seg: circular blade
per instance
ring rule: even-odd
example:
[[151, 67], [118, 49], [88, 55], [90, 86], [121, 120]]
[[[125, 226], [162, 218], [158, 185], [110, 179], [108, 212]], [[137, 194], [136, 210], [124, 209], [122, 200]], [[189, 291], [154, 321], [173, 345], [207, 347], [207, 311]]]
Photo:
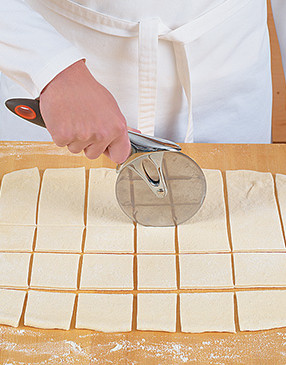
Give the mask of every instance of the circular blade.
[[[165, 151], [162, 162], [162, 169], [167, 188], [167, 194], [162, 198], [157, 197], [144, 180], [132, 169], [128, 166], [135, 160], [126, 163], [120, 172], [116, 182], [116, 195], [119, 204], [124, 213], [134, 221], [145, 226], [172, 226], [181, 224], [191, 218], [200, 208], [204, 200], [206, 192], [206, 181], [203, 173], [200, 167], [189, 157], [179, 152], [175, 152]], [[159, 178], [156, 169], [147, 157], [157, 152], [151, 152], [135, 158], [141, 159], [148, 174], [155, 182]]]

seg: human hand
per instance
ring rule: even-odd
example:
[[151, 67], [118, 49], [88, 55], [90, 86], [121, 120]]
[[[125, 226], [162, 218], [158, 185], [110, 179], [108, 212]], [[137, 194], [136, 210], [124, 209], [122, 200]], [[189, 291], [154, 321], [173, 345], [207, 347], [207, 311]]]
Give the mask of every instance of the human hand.
[[78, 153], [84, 150], [86, 156], [91, 159], [95, 159], [103, 153], [116, 163], [121, 163], [125, 161], [130, 153], [130, 142], [128, 136], [126, 121], [119, 108], [116, 101], [109, 91], [102, 85], [96, 81], [86, 66], [82, 59], [67, 68], [59, 74], [45, 87], [40, 96], [40, 110], [47, 128], [57, 146], [62, 147], [67, 146], [72, 153]]

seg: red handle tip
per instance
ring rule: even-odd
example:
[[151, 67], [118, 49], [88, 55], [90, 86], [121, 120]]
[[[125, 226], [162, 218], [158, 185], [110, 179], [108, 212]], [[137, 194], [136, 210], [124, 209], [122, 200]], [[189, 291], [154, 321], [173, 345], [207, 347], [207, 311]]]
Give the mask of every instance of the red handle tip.
[[20, 105], [16, 106], [14, 111], [15, 111], [16, 114], [25, 119], [31, 120], [36, 118], [36, 114], [34, 110], [30, 107], [26, 105]]

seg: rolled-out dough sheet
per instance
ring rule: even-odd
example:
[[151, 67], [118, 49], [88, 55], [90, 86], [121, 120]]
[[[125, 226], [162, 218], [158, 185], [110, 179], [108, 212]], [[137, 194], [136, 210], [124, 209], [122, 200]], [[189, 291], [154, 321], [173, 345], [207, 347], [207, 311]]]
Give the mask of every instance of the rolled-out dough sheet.
[[39, 190], [40, 182], [40, 177], [38, 168], [33, 168], [31, 169], [18, 170], [7, 174], [3, 177], [1, 185], [0, 206], [0, 224], [17, 225], [36, 225], [36, 209]]
[[33, 260], [31, 280], [30, 286], [33, 288], [64, 289], [76, 289], [77, 287], [78, 264], [80, 255], [74, 254], [35, 253]]
[[268, 329], [282, 327], [286, 326], [286, 290], [264, 290], [262, 291], [240, 291], [236, 293], [238, 308], [239, 325], [241, 331], [248, 331]]
[[137, 224], [137, 253], [175, 253], [175, 227], [147, 227]]
[[27, 326], [50, 329], [55, 328], [69, 330], [73, 311], [75, 297], [76, 295], [72, 293], [64, 293], [46, 292], [30, 290], [28, 294], [27, 306], [25, 314], [24, 323]]
[[0, 289], [0, 323], [3, 324], [12, 326], [17, 328], [21, 316], [25, 297], [26, 293], [25, 291], [15, 290], [10, 290]]
[[79, 293], [78, 302], [76, 324], [76, 328], [83, 328], [106, 332], [124, 332], [131, 331], [132, 323], [132, 312], [133, 294], [99, 294]]
[[133, 225], [119, 226], [108, 226], [89, 226], [87, 229], [84, 251], [90, 253], [97, 253], [101, 252], [104, 253], [108, 252], [113, 253], [134, 253], [134, 229]]
[[264, 173], [252, 171], [240, 170], [236, 171], [226, 171], [228, 199], [230, 214], [230, 219], [232, 242], [234, 251], [251, 250], [284, 250], [285, 246], [276, 202], [275, 200], [273, 179], [271, 173]]
[[79, 168], [68, 168], [46, 169], [43, 176], [42, 186], [40, 194], [39, 204], [38, 225], [53, 226], [83, 226], [84, 222], [83, 218], [84, 214], [85, 186], [85, 170], [84, 166]]
[[235, 253], [234, 256], [235, 278], [235, 283], [236, 287], [247, 287], [286, 286], [286, 253]]
[[286, 175], [278, 174], [276, 174], [276, 183], [278, 199], [281, 213], [284, 229], [285, 233], [286, 231]]
[[0, 251], [16, 251], [20, 252], [27, 251], [32, 251], [34, 234], [35, 228], [34, 226], [8, 225], [0, 225]]
[[0, 287], [9, 287], [28, 288], [28, 273], [31, 254], [29, 253], [0, 253]]
[[38, 226], [37, 231], [36, 246], [35, 250], [38, 251], [66, 252], [81, 252], [82, 246], [82, 241], [83, 227], [79, 227], [53, 226]]
[[141, 255], [143, 254], [137, 256], [138, 276], [138, 289], [177, 289], [176, 274], [176, 255]]
[[177, 294], [172, 293], [168, 293], [160, 294], [162, 293], [150, 294], [137, 294], [137, 330], [150, 330], [159, 331], [176, 332], [176, 316], [177, 298]]
[[203, 171], [205, 175], [207, 184], [207, 190], [205, 200], [198, 213], [185, 223], [178, 226], [178, 234], [179, 250], [181, 253], [200, 252], [215, 252], [230, 251], [228, 236], [227, 232], [226, 215], [222, 176], [220, 170], [212, 170], [204, 169]]
[[232, 273], [231, 258], [231, 254], [182, 254], [179, 256], [180, 268], [180, 287], [184, 289], [197, 288], [228, 288], [233, 287]]
[[134, 286], [133, 281], [133, 255], [117, 254], [85, 254], [83, 258], [82, 272], [81, 276], [80, 289], [86, 289], [133, 289]]
[[181, 328], [182, 332], [207, 332], [211, 331], [218, 332], [235, 332], [234, 311], [234, 299], [233, 301], [234, 294], [230, 292], [219, 293], [213, 292], [215, 293], [184, 293], [180, 294], [180, 308]]
[[101, 168], [91, 168], [89, 171], [89, 185], [88, 194], [87, 217], [87, 222], [88, 226], [111, 225], [116, 226], [125, 225], [129, 225], [133, 226], [133, 223], [121, 210], [116, 199], [115, 190], [115, 186], [117, 175], [115, 169]]

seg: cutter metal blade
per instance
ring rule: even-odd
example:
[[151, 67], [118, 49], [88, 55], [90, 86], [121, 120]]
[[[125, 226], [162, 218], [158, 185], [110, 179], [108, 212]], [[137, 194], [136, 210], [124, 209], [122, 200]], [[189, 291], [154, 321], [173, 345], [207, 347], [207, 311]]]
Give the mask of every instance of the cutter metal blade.
[[[125, 163], [120, 167], [115, 189], [118, 202], [122, 210], [129, 218], [138, 223], [145, 226], [172, 226], [181, 224], [191, 218], [200, 208], [203, 203], [206, 192], [206, 181], [202, 170], [191, 158], [180, 152], [181, 147], [172, 142], [140, 134], [130, 131], [129, 136], [133, 149], [133, 153]], [[148, 152], [148, 145], [150, 140], [157, 145], [150, 147]], [[144, 146], [144, 153], [142, 153], [142, 146]], [[134, 142], [134, 134], [136, 138]], [[137, 147], [136, 143], [140, 143]]]

